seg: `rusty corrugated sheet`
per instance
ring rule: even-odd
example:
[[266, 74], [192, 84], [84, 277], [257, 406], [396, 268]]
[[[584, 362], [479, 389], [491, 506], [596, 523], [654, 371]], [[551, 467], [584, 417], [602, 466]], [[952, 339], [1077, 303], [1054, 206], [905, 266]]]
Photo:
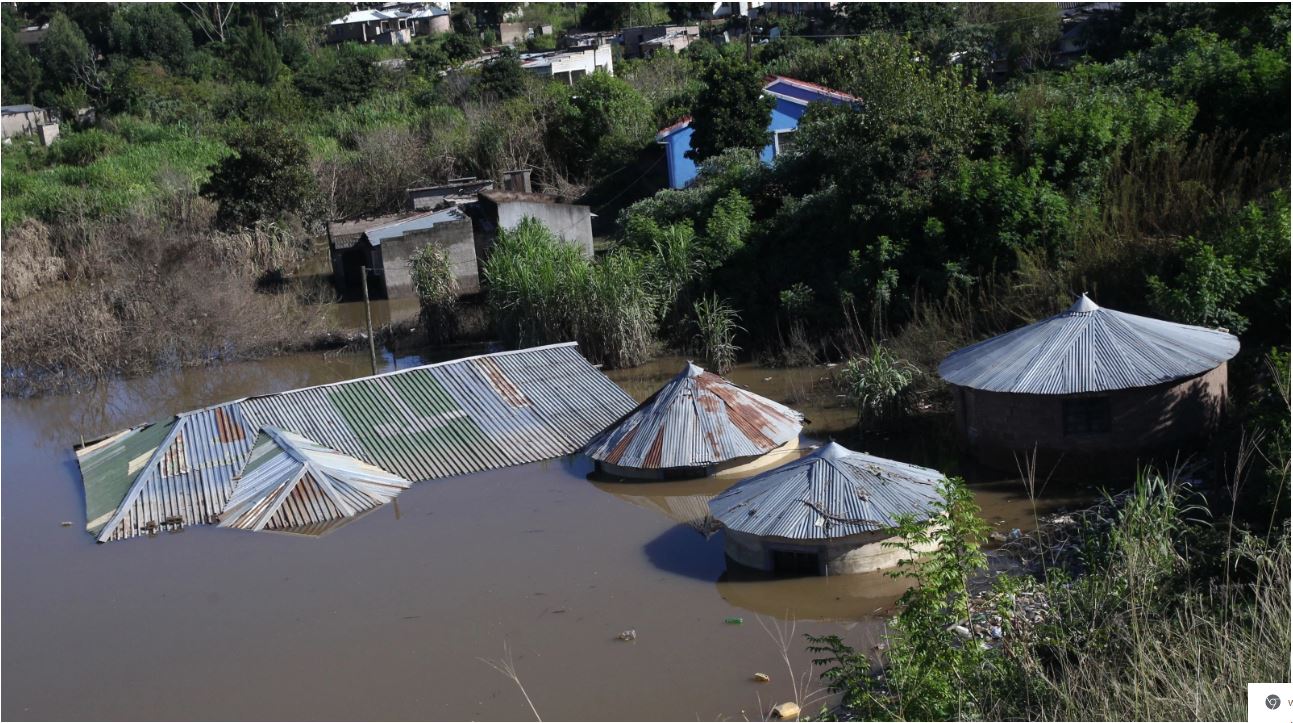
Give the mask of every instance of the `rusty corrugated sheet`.
[[723, 378], [689, 363], [677, 376], [621, 420], [591, 441], [583, 452], [592, 459], [617, 466], [640, 469], [663, 469], [707, 466], [764, 454], [797, 437], [802, 428], [803, 414], [736, 386]]
[[902, 514], [925, 518], [931, 515], [931, 506], [938, 498], [938, 484], [945, 476], [935, 470], [854, 452], [832, 441], [811, 454], [741, 482], [714, 498], [709, 504], [711, 515], [721, 526], [753, 535], [798, 540], [823, 540], [893, 528]]
[[948, 383], [980, 390], [1021, 394], [1061, 395], [1142, 387], [1183, 379], [1211, 370], [1233, 357], [1239, 351], [1239, 339], [1223, 331], [1175, 323], [1104, 309], [1083, 295], [1072, 307], [1058, 315], [956, 351], [947, 357], [939, 367], [939, 373]]
[[164, 424], [131, 430], [77, 453], [86, 490], [88, 527], [103, 543], [184, 525], [213, 523], [233, 494], [234, 478], [245, 462], [262, 427], [283, 429], [405, 479], [423, 481], [542, 460], [578, 451], [590, 438], [632, 409], [634, 400], [587, 361], [568, 343], [461, 359], [342, 382], [230, 402], [181, 415]]
[[411, 482], [354, 458], [337, 453], [301, 436], [270, 427], [262, 428], [232, 495], [220, 517], [220, 526], [249, 530], [274, 530], [316, 535], [331, 523], [355, 517], [390, 501], [410, 486]]

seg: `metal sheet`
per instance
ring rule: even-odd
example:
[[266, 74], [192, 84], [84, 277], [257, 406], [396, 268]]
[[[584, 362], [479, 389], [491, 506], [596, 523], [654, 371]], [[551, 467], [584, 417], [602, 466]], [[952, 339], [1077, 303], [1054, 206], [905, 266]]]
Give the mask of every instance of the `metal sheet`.
[[305, 534], [316, 534], [330, 523], [359, 515], [390, 501], [411, 485], [410, 481], [349, 456], [338, 453], [301, 436], [270, 427], [262, 428], [233, 493], [220, 517], [220, 526], [249, 530], [301, 531]]
[[945, 477], [939, 471], [855, 452], [833, 442], [807, 456], [741, 482], [714, 498], [709, 505], [713, 518], [724, 527], [757, 536], [802, 540], [823, 540], [894, 528], [901, 515], [912, 515], [924, 520], [932, 514], [931, 506], [938, 498], [937, 484]]
[[787, 407], [743, 389], [720, 377], [689, 363], [678, 375], [624, 418], [591, 441], [583, 452], [592, 459], [623, 467], [643, 469], [668, 469], [678, 467], [701, 467], [764, 454], [797, 437], [802, 428], [803, 415]]
[[527, 463], [576, 452], [594, 435], [633, 409], [633, 399], [581, 356], [574, 342], [456, 360], [343, 382], [239, 400], [179, 415], [172, 421], [122, 433], [78, 453], [87, 500], [87, 516], [99, 541], [119, 540], [177, 526], [213, 523], [232, 495], [235, 476], [245, 464], [260, 429], [272, 427], [295, 433], [320, 445], [409, 480], [422, 481]]
[[948, 383], [988, 391], [1024, 394], [1060, 395], [1150, 386], [1190, 377], [1211, 370], [1234, 356], [1239, 351], [1239, 339], [1224, 331], [1173, 323], [1101, 308], [1084, 295], [1066, 312], [951, 353], [941, 364], [938, 372]]

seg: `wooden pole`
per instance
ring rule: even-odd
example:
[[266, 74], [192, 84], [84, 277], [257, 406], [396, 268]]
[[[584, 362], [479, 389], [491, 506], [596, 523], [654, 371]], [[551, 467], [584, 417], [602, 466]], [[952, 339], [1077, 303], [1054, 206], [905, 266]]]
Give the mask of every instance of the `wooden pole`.
[[362, 265], [361, 270], [362, 288], [365, 307], [366, 323], [368, 339], [370, 350], [370, 359], [372, 372], [373, 376], [377, 374], [377, 360], [371, 313], [371, 308], [369, 295], [367, 278], [368, 274], [368, 267]]

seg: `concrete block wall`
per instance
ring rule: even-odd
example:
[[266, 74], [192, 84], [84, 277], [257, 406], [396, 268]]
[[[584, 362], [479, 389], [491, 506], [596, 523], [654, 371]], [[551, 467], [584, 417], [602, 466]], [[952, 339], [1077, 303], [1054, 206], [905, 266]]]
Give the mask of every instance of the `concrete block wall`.
[[414, 253], [429, 244], [433, 244], [447, 251], [457, 282], [460, 296], [474, 294], [481, 290], [471, 221], [465, 217], [459, 220], [439, 223], [428, 229], [410, 232], [399, 237], [384, 240], [381, 245], [384, 271], [388, 298], [412, 297], [413, 292], [409, 261]]

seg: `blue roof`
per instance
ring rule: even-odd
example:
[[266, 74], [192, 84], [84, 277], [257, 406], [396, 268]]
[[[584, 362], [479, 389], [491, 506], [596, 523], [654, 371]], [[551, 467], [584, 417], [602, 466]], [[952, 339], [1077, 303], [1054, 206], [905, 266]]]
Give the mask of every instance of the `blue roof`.
[[857, 98], [848, 94], [817, 84], [781, 76], [776, 76], [764, 86], [764, 92], [775, 95], [799, 104], [804, 105], [813, 102], [822, 102], [836, 104], [846, 104], [858, 102]]
[[410, 232], [428, 229], [440, 223], [462, 220], [466, 218], [461, 210], [455, 207], [439, 211], [426, 213], [401, 219], [397, 221], [365, 231], [365, 236], [371, 245], [378, 246], [384, 240], [398, 237]]

